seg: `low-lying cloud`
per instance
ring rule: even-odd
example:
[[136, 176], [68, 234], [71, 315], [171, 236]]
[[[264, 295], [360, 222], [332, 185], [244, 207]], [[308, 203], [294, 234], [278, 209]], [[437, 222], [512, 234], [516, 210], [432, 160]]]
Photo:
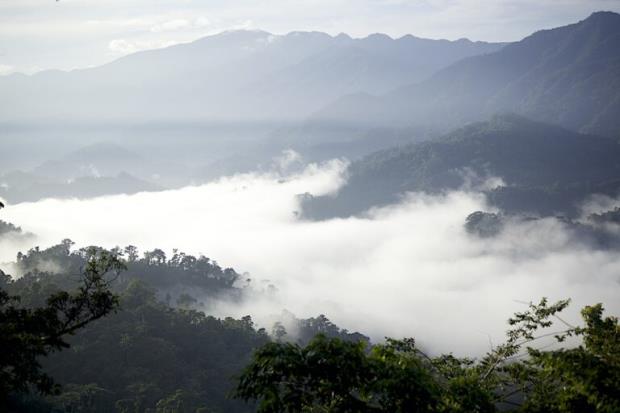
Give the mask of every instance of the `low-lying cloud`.
[[[438, 196], [412, 193], [399, 205], [373, 210], [364, 218], [337, 219], [321, 222], [307, 222], [296, 219], [297, 194], [308, 192], [318, 194], [333, 192], [342, 184], [345, 162], [334, 161], [320, 166], [312, 165], [300, 173], [286, 177], [279, 174], [247, 174], [223, 179], [216, 183], [170, 191], [106, 197], [89, 200], [48, 200], [6, 207], [1, 217], [38, 235], [38, 245], [49, 246], [68, 236], [80, 246], [95, 244], [109, 247], [133, 244], [143, 249], [162, 248], [168, 251], [177, 248], [193, 254], [201, 253], [240, 272], [249, 271], [259, 291], [264, 279], [277, 287], [275, 294], [252, 294], [244, 304], [222, 303], [214, 310], [220, 315], [252, 315], [256, 321], [269, 329], [274, 315], [285, 309], [302, 318], [324, 313], [339, 326], [369, 334], [372, 338], [412, 336], [435, 351], [453, 351], [458, 354], [479, 353], [502, 341], [506, 317], [524, 308], [523, 301], [535, 301], [544, 295], [553, 300], [570, 297], [575, 301], [565, 319], [578, 323], [578, 309], [585, 304], [603, 302], [611, 313], [620, 313], [620, 255], [615, 251], [596, 249], [573, 237], [562, 222], [554, 219], [510, 221], [497, 237], [481, 240], [466, 233], [462, 225], [467, 215], [476, 210], [488, 210], [483, 196], [471, 190], [457, 191]], [[0, 262], [14, 258], [17, 249], [5, 246]]]

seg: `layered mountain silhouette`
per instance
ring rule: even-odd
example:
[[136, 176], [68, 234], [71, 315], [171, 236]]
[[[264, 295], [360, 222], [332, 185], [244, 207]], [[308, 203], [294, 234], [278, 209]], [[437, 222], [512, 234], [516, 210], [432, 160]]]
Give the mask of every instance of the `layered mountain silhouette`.
[[[560, 214], [574, 217], [579, 211], [578, 204], [591, 194], [617, 195], [620, 189], [620, 143], [614, 139], [577, 133], [555, 126], [529, 120], [518, 115], [496, 115], [489, 121], [475, 123], [461, 128], [438, 139], [376, 152], [350, 165], [348, 183], [334, 196], [314, 197], [308, 194], [301, 196], [304, 217], [317, 219], [348, 216], [362, 213], [370, 208], [399, 202], [407, 192], [416, 191], [435, 193], [462, 188], [464, 185], [477, 186], [487, 194], [490, 203], [510, 213], [525, 213], [543, 216]], [[484, 185], [491, 178], [501, 178], [501, 185]]]
[[85, 199], [107, 195], [124, 194], [132, 194], [143, 192], [162, 191], [164, 188], [135, 177], [125, 172], [120, 173], [114, 176], [83, 176], [67, 181], [33, 174], [29, 172], [13, 171], [0, 176], [0, 197], [12, 204], [24, 202], [35, 202], [42, 199], [51, 198], [63, 199], [70, 198]]
[[98, 121], [210, 121], [233, 122], [274, 120], [285, 121], [304, 117], [342, 95], [361, 92], [384, 93], [397, 87], [425, 79], [438, 70], [466, 57], [496, 51], [504, 45], [464, 40], [454, 41], [420, 39], [409, 35], [398, 39], [379, 34], [356, 40], [344, 34], [335, 37], [319, 32], [296, 32], [285, 35], [275, 35], [260, 31], [233, 31], [203, 38], [192, 43], [136, 53], [99, 67], [68, 72], [48, 71], [31, 76], [15, 75], [0, 78], [0, 121]]
[[318, 125], [329, 123], [373, 127], [390, 124], [396, 127], [424, 127], [444, 131], [470, 121], [483, 120], [495, 113], [513, 112], [541, 121], [557, 124], [573, 130], [610, 136], [620, 136], [620, 15], [612, 12], [597, 12], [581, 22], [567, 26], [538, 32], [518, 42], [510, 44], [496, 52], [464, 59], [440, 71], [425, 81], [395, 90], [382, 96], [354, 95], [345, 97], [319, 111], [305, 127], [309, 132]]
[[[317, 32], [296, 32], [281, 36], [259, 31], [234, 31], [206, 37], [192, 43], [132, 54], [100, 67], [69, 72], [49, 71], [30, 76], [16, 75], [0, 77], [0, 125], [11, 124], [11, 139], [30, 139], [38, 144], [3, 156], [4, 174], [15, 168], [10, 159], [27, 159], [34, 152], [38, 159], [29, 170], [64, 186], [69, 179], [99, 175], [113, 177], [124, 171], [141, 180], [176, 186], [208, 180], [267, 164], [282, 150], [293, 148], [312, 161], [344, 156], [354, 159], [380, 149], [439, 136], [468, 123], [489, 120], [495, 113], [513, 113], [535, 121], [492, 121], [510, 124], [515, 147], [500, 149], [520, 153], [524, 141], [537, 149], [545, 140], [528, 141], [546, 134], [557, 137], [554, 144], [565, 145], [578, 137], [579, 144], [553, 149], [568, 159], [573, 150], [588, 152], [604, 141], [613, 154], [617, 146], [596, 136], [620, 138], [620, 14], [599, 12], [576, 24], [538, 32], [518, 42], [509, 44], [419, 39], [410, 35], [395, 39], [379, 34], [356, 40], [344, 34], [333, 36]], [[370, 206], [392, 202], [404, 191], [453, 188], [462, 181], [448, 169], [440, 174], [438, 165], [426, 163], [423, 150], [413, 145], [371, 155], [376, 158], [411, 150], [434, 174], [421, 176], [418, 164], [412, 163], [400, 171], [396, 165], [374, 166], [367, 171], [359, 170], [369, 159], [353, 164], [351, 185], [336, 200], [309, 200], [306, 216], [338, 215], [361, 212]], [[607, 161], [605, 176], [561, 181], [555, 191], [548, 192], [552, 181], [531, 182], [502, 169], [513, 162], [507, 156], [487, 171], [474, 166], [488, 162], [488, 153], [476, 160], [446, 161], [446, 168], [473, 168], [477, 174], [494, 174], [506, 179], [510, 186], [488, 193], [495, 204], [544, 213], [569, 210], [580, 195], [557, 195], [573, 184], [576, 194], [593, 193], [586, 185], [601, 185], [614, 177]], [[41, 153], [62, 140], [65, 153], [95, 141], [127, 144], [136, 157], [115, 147], [95, 146], [91, 153], [77, 151], [72, 159]], [[533, 151], [528, 158], [517, 158], [529, 167], [515, 167], [514, 174], [543, 173], [536, 169], [549, 167], [546, 160], [539, 165], [527, 164], [537, 156]], [[542, 194], [549, 200], [545, 205], [527, 203]], [[421, 144], [434, 151], [445, 139]], [[552, 159], [550, 146], [538, 154]], [[592, 140], [593, 148], [585, 149], [584, 136]], [[106, 160], [92, 156], [96, 153], [108, 154]], [[387, 169], [394, 179], [383, 182]], [[130, 184], [133, 190], [150, 186]], [[368, 184], [355, 182], [359, 174]], [[570, 175], [577, 170], [557, 169]], [[607, 159], [607, 152], [592, 154]], [[558, 130], [542, 123], [558, 125]], [[72, 122], [80, 126], [70, 130]], [[371, 188], [373, 182], [383, 188]]]

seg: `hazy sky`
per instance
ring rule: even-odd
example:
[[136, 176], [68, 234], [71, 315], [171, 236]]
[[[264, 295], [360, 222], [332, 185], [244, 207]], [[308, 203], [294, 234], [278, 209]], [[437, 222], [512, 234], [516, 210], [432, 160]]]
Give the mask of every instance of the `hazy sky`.
[[319, 30], [335, 34], [342, 32], [358, 37], [379, 31], [396, 37], [409, 33], [422, 37], [455, 39], [466, 37], [474, 40], [505, 41], [517, 40], [536, 30], [575, 22], [598, 10], [620, 11], [620, 0], [302, 0], [59, 0], [0, 0], [0, 75], [16, 71], [32, 72], [37, 70], [53, 68], [67, 69], [97, 65], [134, 51], [190, 41], [206, 35], [232, 29], [262, 29], [278, 34], [298, 30]]

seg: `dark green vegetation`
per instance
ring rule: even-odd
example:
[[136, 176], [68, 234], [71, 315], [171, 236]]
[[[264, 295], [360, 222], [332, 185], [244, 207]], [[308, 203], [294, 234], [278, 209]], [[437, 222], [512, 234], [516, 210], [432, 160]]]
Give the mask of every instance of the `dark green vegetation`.
[[[224, 269], [206, 257], [196, 257], [178, 252], [168, 259], [161, 250], [146, 251], [141, 258], [135, 246], [108, 251], [95, 247], [71, 251], [72, 241], [67, 240], [46, 250], [35, 248], [18, 256], [15, 268], [22, 276], [16, 280], [4, 275], [0, 287], [2, 294], [2, 335], [3, 373], [8, 363], [19, 361], [20, 372], [29, 376], [16, 376], [14, 385], [3, 391], [12, 393], [10, 401], [15, 411], [42, 412], [60, 411], [77, 412], [253, 412], [253, 406], [227, 398], [235, 377], [249, 361], [252, 351], [270, 340], [265, 330], [256, 328], [250, 317], [221, 319], [206, 315], [195, 308], [207, 308], [214, 299], [242, 300], [244, 290], [235, 286], [241, 275], [229, 268]], [[304, 320], [296, 320], [299, 342], [305, 344], [319, 332], [346, 340], [368, 341], [367, 337], [338, 328], [324, 316]], [[85, 289], [73, 296], [65, 292], [81, 288], [80, 279], [91, 280], [93, 274], [106, 274], [123, 260], [124, 271], [107, 278], [105, 284], [95, 284], [97, 294], [105, 293], [109, 300], [95, 303], [101, 306], [82, 305], [85, 297], [92, 300]], [[274, 336], [281, 340], [292, 339], [281, 324], [274, 326]], [[32, 388], [27, 384], [35, 384], [47, 397], [22, 392]], [[88, 265], [114, 263], [114, 267], [106, 267], [93, 273]], [[67, 315], [67, 309], [78, 307], [91, 310]], [[56, 320], [72, 320], [60, 330]], [[4, 321], [14, 319], [17, 313], [23, 320], [18, 324]], [[101, 315], [113, 308], [115, 313], [96, 321]], [[57, 341], [37, 341], [42, 336], [51, 336]], [[77, 326], [84, 327], [74, 336], [65, 336], [75, 331]], [[63, 387], [52, 386], [52, 379]], [[105, 257], [108, 261], [92, 259]], [[9, 295], [20, 299], [9, 299]]]
[[[462, 413], [503, 411], [553, 413], [610, 413], [620, 411], [620, 328], [617, 317], [603, 317], [602, 305], [583, 308], [584, 327], [563, 326], [563, 330], [549, 333], [553, 317], [568, 305], [568, 300], [551, 305], [543, 301], [508, 320], [511, 326], [505, 343], [495, 348], [480, 360], [462, 359], [448, 355], [429, 357], [417, 348], [413, 339], [388, 340], [386, 344], [369, 347], [364, 342], [354, 343], [318, 336], [305, 347], [286, 343], [269, 343], [256, 352], [252, 361], [241, 376], [236, 392], [238, 398], [259, 401], [259, 412], [378, 412]], [[552, 334], [559, 343], [576, 336], [583, 341], [579, 347], [555, 350], [535, 350], [535, 341]]]
[[420, 191], [436, 194], [462, 187], [465, 183], [480, 184], [489, 177], [500, 177], [505, 182], [503, 186], [483, 190], [491, 204], [509, 213], [528, 213], [536, 216], [557, 214], [575, 216], [578, 212], [578, 203], [591, 194], [617, 195], [620, 189], [620, 144], [613, 139], [575, 133], [562, 128], [532, 121], [513, 115], [500, 115], [487, 122], [475, 123], [457, 130], [438, 139], [377, 152], [351, 164], [349, 170], [349, 180], [336, 196], [313, 197], [306, 194], [302, 200], [304, 217], [321, 218], [358, 214], [371, 207], [397, 203], [407, 191]]
[[55, 291], [44, 297], [44, 304], [35, 307], [24, 305], [20, 296], [10, 294], [11, 288], [7, 288], [11, 283], [10, 278], [0, 271], [0, 365], [0, 395], [2, 406], [10, 393], [27, 391], [31, 385], [44, 394], [56, 390], [52, 378], [41, 370], [40, 358], [58, 350], [68, 347], [67, 336], [110, 313], [118, 306], [118, 298], [109, 290], [109, 280], [105, 277], [111, 273], [118, 273], [123, 267], [123, 263], [114, 255], [99, 249], [90, 248], [80, 251], [84, 266], [80, 275], [76, 292], [72, 294], [65, 291]]
[[24, 233], [21, 227], [15, 225], [9, 222], [4, 221], [0, 219], [0, 236], [8, 236], [27, 237], [32, 235], [29, 233]]
[[[584, 326], [569, 326], [558, 315], [568, 304], [568, 300], [549, 305], [546, 299], [511, 318], [506, 341], [478, 360], [447, 355], [432, 358], [417, 348], [413, 339], [389, 340], [385, 344], [371, 345], [366, 337], [340, 329], [323, 316], [298, 322], [298, 342], [290, 342], [282, 325], [275, 324], [271, 339], [263, 329], [256, 329], [250, 317], [218, 319], [190, 308], [197, 300], [185, 292], [177, 295], [178, 308], [171, 307], [170, 287], [178, 283], [211, 298], [238, 290], [233, 284], [239, 275], [231, 269], [225, 270], [204, 257], [197, 258], [178, 253], [168, 260], [160, 250], [148, 251], [139, 259], [135, 246], [109, 251], [94, 247], [72, 251], [70, 240], [46, 250], [34, 249], [18, 257], [17, 268], [25, 274], [17, 280], [3, 275], [0, 301], [3, 395], [10, 394], [7, 410], [19, 412], [252, 412], [378, 412], [433, 412], [452, 413], [508, 411], [557, 413], [572, 412], [612, 413], [620, 409], [620, 328], [615, 317], [604, 317], [601, 304], [583, 309]], [[560, 343], [577, 339], [581, 345], [570, 344], [564, 349], [536, 349], [538, 341], [547, 337]], [[499, 218], [481, 215], [481, 220]]]
[[[175, 251], [172, 257], [167, 257], [163, 250], [157, 249], [140, 254], [136, 246], [130, 246], [114, 249], [110, 252], [126, 259], [127, 268], [119, 276], [112, 287], [123, 289], [127, 287], [132, 280], [144, 281], [164, 295], [170, 293], [176, 296], [190, 289], [195, 293], [206, 297], [226, 293], [232, 294], [236, 290], [232, 285], [242, 276], [230, 268], [222, 268], [214, 261], [204, 256], [196, 257], [181, 252]], [[53, 281], [63, 289], [72, 281], [66, 275], [78, 273], [84, 264], [82, 250], [76, 251], [70, 250], [73, 244], [72, 240], [65, 240], [60, 244], [41, 251], [38, 247], [30, 250], [25, 254], [19, 253], [17, 257], [17, 270], [24, 275], [16, 283], [27, 283], [31, 276], [37, 278], [41, 273], [45, 276], [44, 280], [48, 282]]]
[[468, 215], [464, 223], [464, 229], [470, 235], [481, 238], [492, 238], [502, 233], [502, 231], [510, 225], [518, 224], [533, 225], [541, 224], [545, 220], [553, 220], [554, 225], [560, 226], [563, 232], [568, 235], [574, 244], [590, 248], [594, 250], [620, 250], [620, 238], [618, 234], [618, 216], [619, 208], [599, 214], [595, 213], [578, 219], [572, 219], [564, 216], [546, 217], [542, 218], [525, 215], [513, 215], [476, 211]]
[[[178, 292], [188, 288], [206, 298], [237, 290], [231, 286], [239, 276], [231, 269], [223, 269], [205, 257], [198, 258], [179, 253], [167, 261], [163, 252], [156, 250], [144, 253], [144, 258], [139, 258], [135, 247], [109, 251], [94, 248], [71, 251], [71, 242], [67, 240], [47, 250], [33, 249], [26, 254], [19, 254], [16, 268], [25, 274], [17, 280], [4, 279], [3, 291], [20, 296], [20, 311], [43, 312], [51, 317], [57, 313], [44, 307], [47, 297], [64, 296], [62, 291], [76, 289], [76, 276], [88, 261], [89, 254], [94, 253], [116, 258], [126, 257], [126, 269], [107, 284], [110, 293], [117, 293], [118, 310], [106, 318], [90, 323], [78, 334], [65, 340], [67, 349], [39, 360], [45, 373], [63, 387], [45, 398], [15, 393], [11, 401], [17, 411], [41, 411], [128, 412], [152, 410], [176, 412], [187, 411], [249, 411], [247, 405], [226, 399], [232, 376], [242, 368], [254, 348], [269, 341], [266, 332], [255, 329], [249, 316], [240, 320], [214, 318], [193, 310], [174, 309], [164, 301], [181, 301], [189, 295]], [[12, 348], [18, 353], [20, 346], [3, 342], [3, 349]], [[54, 390], [50, 387], [40, 387], [43, 391]], [[20, 327], [18, 331], [29, 331]]]

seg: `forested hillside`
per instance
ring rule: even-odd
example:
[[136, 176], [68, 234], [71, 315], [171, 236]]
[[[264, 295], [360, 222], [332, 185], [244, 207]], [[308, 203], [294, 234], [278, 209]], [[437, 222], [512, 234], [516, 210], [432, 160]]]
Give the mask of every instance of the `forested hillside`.
[[[591, 194], [617, 195], [620, 185], [620, 144], [613, 139], [575, 133], [565, 129], [532, 121], [513, 115], [499, 115], [486, 122], [475, 123], [459, 129], [438, 139], [377, 152], [351, 164], [347, 184], [334, 196], [313, 197], [309, 194], [302, 197], [305, 217], [322, 218], [333, 216], [346, 216], [363, 212], [369, 208], [398, 202], [407, 191], [420, 191], [435, 193], [457, 189], [466, 184], [477, 186], [487, 195], [491, 204], [507, 212], [540, 215], [562, 214], [572, 216], [578, 213], [578, 203]], [[488, 178], [500, 178], [503, 182], [489, 188], [483, 185]]]
[[[114, 278], [110, 288], [120, 297], [118, 310], [102, 319], [93, 322], [68, 340], [69, 348], [56, 352], [41, 360], [44, 372], [50, 375], [61, 387], [59, 393], [45, 397], [34, 394], [12, 393], [11, 406], [21, 412], [77, 411], [82, 412], [141, 412], [146, 411], [169, 412], [252, 412], [255, 407], [228, 397], [239, 374], [255, 349], [274, 339], [306, 343], [318, 333], [353, 341], [368, 341], [367, 337], [340, 329], [323, 316], [306, 320], [291, 319], [296, 325], [296, 336], [289, 335], [283, 325], [278, 323], [271, 332], [255, 326], [250, 316], [239, 319], [205, 316], [215, 299], [242, 300], [244, 291], [234, 283], [242, 276], [230, 268], [223, 269], [215, 262], [207, 258], [178, 253], [167, 259], [164, 252], [158, 249], [140, 254], [135, 246], [112, 250], [110, 254], [124, 258], [127, 268]], [[0, 289], [20, 298], [19, 305], [24, 308], [42, 308], [53, 293], [75, 290], [90, 249], [71, 250], [72, 241], [66, 240], [56, 246], [43, 250], [36, 248], [18, 256], [14, 269], [22, 275], [18, 279], [2, 274]]]

